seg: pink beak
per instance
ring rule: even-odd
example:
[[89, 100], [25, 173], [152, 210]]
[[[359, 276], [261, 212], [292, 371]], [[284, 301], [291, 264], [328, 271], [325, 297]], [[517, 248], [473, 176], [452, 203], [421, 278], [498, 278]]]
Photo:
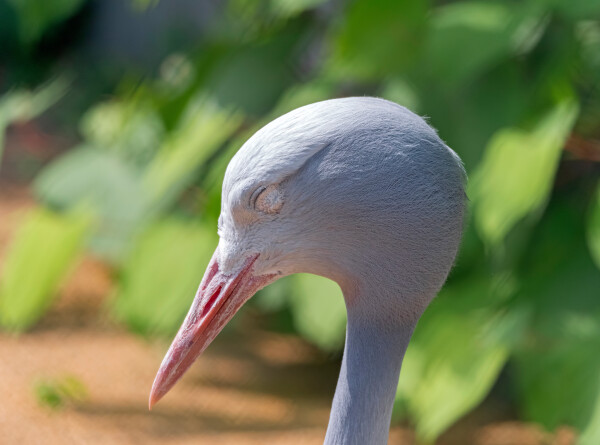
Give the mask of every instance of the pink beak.
[[199, 355], [204, 351], [225, 325], [231, 319], [244, 303], [260, 289], [274, 280], [277, 275], [265, 275], [256, 277], [252, 275], [252, 268], [259, 254], [247, 258], [240, 270], [230, 275], [224, 275], [220, 270], [215, 252], [208, 266], [191, 307], [171, 346], [164, 359], [156, 376], [150, 393], [149, 404], [150, 409], [169, 391], [188, 369]]

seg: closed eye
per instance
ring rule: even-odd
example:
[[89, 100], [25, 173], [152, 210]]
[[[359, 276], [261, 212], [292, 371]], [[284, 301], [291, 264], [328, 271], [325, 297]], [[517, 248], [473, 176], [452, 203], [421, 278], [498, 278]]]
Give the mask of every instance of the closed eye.
[[254, 210], [267, 214], [274, 214], [279, 213], [283, 204], [283, 195], [277, 184], [273, 184], [266, 187], [262, 186], [257, 189], [252, 195], [251, 200]]
[[249, 204], [250, 208], [255, 209], [257, 199], [266, 189], [268, 187], [264, 186], [260, 186], [254, 191], [250, 197], [249, 202]]

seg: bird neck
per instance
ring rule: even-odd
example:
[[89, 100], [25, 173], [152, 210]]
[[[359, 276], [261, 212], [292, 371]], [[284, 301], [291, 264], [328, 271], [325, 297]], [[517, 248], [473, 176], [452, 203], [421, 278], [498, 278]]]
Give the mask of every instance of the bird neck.
[[367, 444], [374, 445], [387, 444], [392, 410], [402, 361], [416, 322], [409, 321], [396, 323], [367, 316], [358, 308], [353, 308], [347, 297], [348, 319], [344, 354], [331, 412], [325, 441], [325, 445], [352, 445]]

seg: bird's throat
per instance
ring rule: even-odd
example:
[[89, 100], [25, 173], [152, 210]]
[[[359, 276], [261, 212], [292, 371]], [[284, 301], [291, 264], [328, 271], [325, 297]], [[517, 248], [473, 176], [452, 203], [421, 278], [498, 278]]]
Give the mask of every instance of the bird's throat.
[[349, 312], [344, 354], [324, 445], [387, 445], [392, 410], [402, 361], [415, 325], [407, 322], [405, 326], [391, 325], [387, 323], [371, 322], [363, 318], [355, 317]]

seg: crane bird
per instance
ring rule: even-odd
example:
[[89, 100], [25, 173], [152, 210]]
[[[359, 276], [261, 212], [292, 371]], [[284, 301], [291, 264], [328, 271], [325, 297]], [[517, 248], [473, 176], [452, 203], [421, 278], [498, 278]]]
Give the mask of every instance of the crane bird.
[[313, 273], [336, 281], [343, 292], [347, 313], [345, 348], [325, 439], [327, 445], [375, 445], [387, 443], [393, 404], [403, 357], [418, 319], [445, 282], [460, 245], [466, 196], [464, 190], [465, 174], [460, 159], [422, 118], [398, 104], [377, 98], [357, 97], [323, 101], [298, 108], [274, 120], [255, 133], [233, 157], [225, 172], [218, 229], [219, 241], [188, 314], [161, 365], [150, 393], [150, 408], [167, 393], [239, 309], [255, 292], [281, 277], [296, 273]]

